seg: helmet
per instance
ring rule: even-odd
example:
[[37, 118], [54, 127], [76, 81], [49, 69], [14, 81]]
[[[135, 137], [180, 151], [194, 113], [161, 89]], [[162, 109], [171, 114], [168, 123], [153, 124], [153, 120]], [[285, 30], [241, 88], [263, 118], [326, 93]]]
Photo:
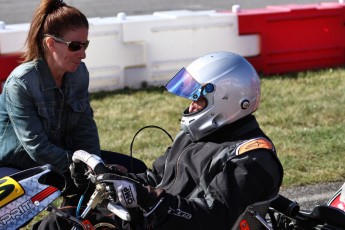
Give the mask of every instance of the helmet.
[[187, 68], [182, 68], [165, 86], [168, 91], [176, 95], [195, 101], [202, 97], [206, 98], [207, 104], [202, 110], [192, 113], [188, 113], [188, 108], [183, 112], [181, 123], [181, 129], [189, 135], [193, 141], [199, 140], [222, 126], [232, 123], [252, 113], [257, 110], [259, 104], [260, 94], [260, 80], [258, 74], [250, 63], [244, 58], [237, 54], [229, 52], [214, 52], [201, 57], [192, 62]]

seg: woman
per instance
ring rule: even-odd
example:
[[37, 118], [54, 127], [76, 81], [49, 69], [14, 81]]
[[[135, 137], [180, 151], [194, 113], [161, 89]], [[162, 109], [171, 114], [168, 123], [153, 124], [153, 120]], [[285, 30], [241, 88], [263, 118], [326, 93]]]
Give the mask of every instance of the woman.
[[26, 42], [26, 50], [23, 56], [25, 61], [11, 73], [6, 82], [0, 98], [0, 166], [6, 166], [23, 169], [45, 164], [51, 164], [56, 172], [67, 173], [71, 162], [71, 157], [74, 151], [81, 149], [93, 154], [100, 155], [100, 146], [97, 128], [93, 116], [93, 111], [90, 105], [88, 89], [89, 83], [89, 74], [85, 65], [82, 61], [86, 56], [85, 52], [89, 44], [88, 35], [89, 26], [88, 21], [83, 13], [59, 0], [42, 0], [33, 17]]

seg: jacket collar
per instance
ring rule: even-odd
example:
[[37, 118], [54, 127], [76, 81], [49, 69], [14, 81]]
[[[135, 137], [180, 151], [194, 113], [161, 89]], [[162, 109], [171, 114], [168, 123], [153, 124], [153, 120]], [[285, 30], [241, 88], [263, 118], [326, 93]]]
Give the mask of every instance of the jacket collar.
[[229, 138], [235, 140], [239, 139], [242, 136], [255, 130], [259, 129], [259, 125], [254, 115], [249, 115], [239, 120], [234, 123], [226, 125], [223, 126], [214, 132], [211, 133], [205, 137], [200, 140], [203, 141], [221, 142], [224, 140], [229, 140]]

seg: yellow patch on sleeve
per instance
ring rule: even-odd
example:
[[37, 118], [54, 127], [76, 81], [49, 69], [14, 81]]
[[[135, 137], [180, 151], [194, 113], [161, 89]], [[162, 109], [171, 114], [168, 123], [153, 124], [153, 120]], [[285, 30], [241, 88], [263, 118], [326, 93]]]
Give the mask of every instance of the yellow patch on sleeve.
[[259, 149], [265, 149], [274, 150], [274, 147], [272, 143], [268, 140], [264, 138], [257, 138], [245, 142], [238, 146], [236, 150], [236, 155], [239, 155], [252, 150]]

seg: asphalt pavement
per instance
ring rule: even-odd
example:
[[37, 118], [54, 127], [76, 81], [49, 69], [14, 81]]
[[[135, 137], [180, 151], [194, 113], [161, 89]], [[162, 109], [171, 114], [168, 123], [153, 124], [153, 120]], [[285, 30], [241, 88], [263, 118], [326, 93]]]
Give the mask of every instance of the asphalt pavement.
[[[134, 15], [151, 14], [158, 11], [183, 10], [231, 10], [233, 5], [237, 4], [243, 9], [263, 8], [274, 5], [299, 4], [312, 4], [332, 2], [338, 2], [334, 0], [325, 0], [321, 1], [313, 0], [242, 0], [192, 0], [66, 0], [65, 2], [80, 9], [88, 18], [95, 17], [112, 17], [123, 11], [128, 15]], [[329, 183], [287, 189], [282, 188], [281, 193], [285, 196], [300, 203], [302, 209], [311, 210], [316, 204], [325, 204], [330, 197], [340, 188], [343, 182]], [[0, 0], [0, 21], [3, 21], [7, 24], [30, 23], [34, 10], [41, 0]]]
[[[338, 2], [335, 0], [325, 0], [321, 1], [315, 0], [239, 0], [65, 0], [66, 3], [76, 7], [82, 11], [88, 18], [93, 17], [112, 17], [117, 15], [118, 13], [123, 12], [129, 15], [151, 14], [158, 11], [183, 10], [193, 10], [197, 11], [202, 10], [231, 10], [233, 5], [239, 5], [243, 9], [264, 8], [270, 5], [303, 4], [311, 4], [331, 2]], [[0, 21], [4, 21], [6, 24], [27, 23], [31, 21], [34, 10], [40, 2], [40, 0], [0, 0]]]
[[300, 186], [292, 188], [286, 188], [282, 187], [280, 193], [291, 200], [298, 202], [302, 210], [311, 210], [317, 205], [322, 205], [327, 203], [329, 199], [331, 199], [334, 194], [340, 189], [345, 181], [340, 182], [334, 182], [324, 183], [313, 185], [304, 186]]

